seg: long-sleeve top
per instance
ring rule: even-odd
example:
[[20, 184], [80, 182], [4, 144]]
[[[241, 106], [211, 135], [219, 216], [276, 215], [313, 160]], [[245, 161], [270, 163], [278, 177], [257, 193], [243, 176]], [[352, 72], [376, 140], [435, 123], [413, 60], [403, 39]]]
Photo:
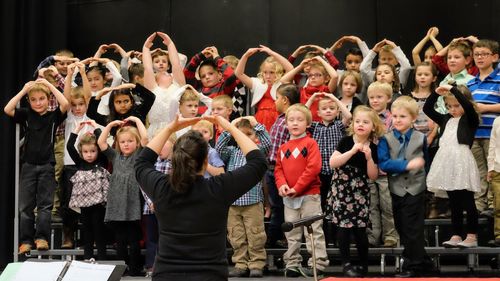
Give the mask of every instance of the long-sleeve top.
[[80, 155], [75, 147], [75, 145], [77, 141], [78, 135], [74, 133], [71, 133], [68, 140], [66, 147], [69, 155], [74, 162], [78, 170], [92, 170], [96, 168], [97, 167], [105, 167], [108, 162], [107, 163], [107, 159], [100, 151], [97, 158], [94, 162], [90, 163], [84, 160], [80, 157]]
[[[456, 98], [461, 105], [465, 113], [460, 118], [457, 134], [458, 142], [461, 144], [465, 144], [471, 147], [474, 139], [475, 132], [479, 125], [479, 117], [472, 104], [456, 87], [452, 87], [451, 92]], [[439, 96], [436, 92], [433, 92], [426, 101], [423, 108], [424, 113], [431, 119], [441, 127], [441, 135], [444, 131], [447, 123], [452, 116], [449, 114], [444, 114], [440, 113], [433, 108]], [[443, 146], [447, 144], [439, 144]]]
[[275, 122], [272, 126], [270, 132], [271, 143], [271, 147], [269, 151], [268, 158], [270, 164], [274, 165], [276, 161], [278, 149], [279, 149], [281, 145], [288, 141], [289, 137], [289, 132], [286, 126], [286, 121], [284, 112], [278, 116]]
[[281, 146], [278, 152], [275, 169], [276, 186], [278, 188], [286, 184], [291, 188], [295, 189], [297, 196], [319, 194], [321, 182], [320, 183], [319, 174], [321, 170], [321, 156], [318, 145], [315, 140], [306, 135], [304, 137], [290, 140]]
[[167, 278], [170, 274], [180, 273], [188, 276], [198, 276], [227, 279], [228, 273], [226, 250], [226, 230], [228, 211], [231, 204], [261, 180], [267, 168], [265, 156], [258, 149], [250, 151], [246, 156], [247, 163], [241, 168], [207, 179], [199, 175], [186, 193], [179, 193], [173, 190], [168, 176], [155, 170], [154, 165], [158, 156], [154, 151], [147, 147], [142, 150], [135, 164], [136, 177], [138, 182], [154, 203], [159, 227], [159, 248], [154, 270], [155, 275]]
[[317, 143], [320, 150], [321, 154], [322, 163], [321, 174], [328, 175], [334, 174], [331, 168], [329, 163], [329, 159], [335, 150], [338, 144], [344, 135], [345, 133], [345, 128], [343, 123], [339, 120], [335, 120], [327, 125], [322, 122], [312, 122], [312, 123], [309, 129], [311, 133], [312, 137]]
[[[323, 54], [324, 57], [328, 62], [334, 69], [338, 69], [340, 63], [336, 57], [335, 57], [331, 51], [328, 51]], [[295, 84], [299, 86], [300, 87], [302, 87], [308, 84], [308, 78], [306, 72], [302, 72], [295, 75], [294, 80]], [[293, 64], [297, 58], [289, 54], [288, 61]]]
[[[440, 73], [445, 75], [449, 73], [450, 72], [446, 61], [444, 56], [434, 55], [432, 58], [432, 62], [436, 67]], [[478, 70], [477, 66], [473, 65], [467, 69], [468, 74], [475, 76], [479, 73], [479, 68]]]

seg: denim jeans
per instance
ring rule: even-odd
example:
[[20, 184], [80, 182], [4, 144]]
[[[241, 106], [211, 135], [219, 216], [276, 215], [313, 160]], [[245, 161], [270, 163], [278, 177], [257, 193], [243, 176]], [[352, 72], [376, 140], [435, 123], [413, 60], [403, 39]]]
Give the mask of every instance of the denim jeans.
[[[51, 213], [55, 190], [57, 185], [55, 178], [54, 164], [49, 164], [36, 165], [27, 163], [23, 163], [21, 170], [20, 180], [19, 201], [20, 223], [20, 239], [21, 243], [32, 243], [34, 239], [44, 239], [48, 241], [50, 237], [50, 233]], [[36, 232], [34, 227], [35, 219], [34, 208], [37, 207]]]

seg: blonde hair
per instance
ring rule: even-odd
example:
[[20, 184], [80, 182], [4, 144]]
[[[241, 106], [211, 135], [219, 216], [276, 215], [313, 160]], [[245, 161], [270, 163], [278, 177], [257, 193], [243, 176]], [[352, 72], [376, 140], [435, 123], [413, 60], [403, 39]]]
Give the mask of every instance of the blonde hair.
[[305, 105], [298, 103], [291, 105], [286, 111], [285, 116], [285, 120], [289, 120], [288, 119], [290, 112], [295, 111], [297, 111], [303, 113], [305, 116], [306, 117], [307, 125], [310, 125], [312, 122], [312, 115], [310, 110]]
[[408, 111], [411, 115], [413, 117], [417, 117], [419, 112], [419, 106], [417, 102], [412, 97], [406, 96], [400, 96], [392, 103], [391, 110], [396, 109], [404, 109]]
[[179, 104], [181, 105], [186, 102], [191, 101], [198, 101], [200, 100], [199, 96], [195, 92], [190, 89], [186, 89], [182, 95], [181, 96], [179, 100]]
[[70, 98], [72, 100], [79, 99], [83, 99], [85, 102], [86, 100], [84, 92], [83, 87], [79, 86], [71, 89]]
[[393, 90], [392, 86], [390, 84], [383, 82], [376, 81], [372, 83], [368, 86], [367, 93], [368, 97], [370, 93], [375, 91], [385, 93], [390, 100], [392, 98]]
[[239, 60], [236, 56], [232, 55], [228, 55], [223, 58], [223, 61], [228, 64], [231, 68], [235, 69], [238, 63], [239, 63]]
[[258, 78], [263, 82], [265, 82], [263, 77], [262, 70], [262, 69], [265, 64], [269, 64], [273, 65], [276, 75], [276, 80], [274, 81], [277, 81], [282, 77], [285, 72], [283, 66], [273, 57], [269, 56], [262, 62], [259, 68], [259, 72], [257, 75]]
[[141, 145], [141, 138], [139, 132], [137, 128], [133, 126], [125, 126], [120, 128], [119, 128], [116, 133], [116, 149], [120, 154], [122, 153], [120, 149], [119, 142], [120, 135], [127, 133], [131, 134], [136, 140], [138, 147], [142, 146]]
[[[481, 115], [478, 109], [477, 104], [474, 100], [470, 91], [467, 86], [463, 85], [458, 85], [456, 86], [460, 93], [471, 103], [479, 118], [479, 121], [481, 121]], [[451, 98], [457, 100], [457, 98], [450, 92], [448, 92], [443, 95], [443, 100], [445, 103], [446, 105], [446, 100]]]
[[214, 131], [213, 124], [210, 122], [206, 120], [201, 120], [192, 126], [192, 129], [199, 128], [205, 128], [209, 130], [212, 137], [214, 135]]
[[372, 141], [376, 140], [379, 137], [383, 135], [386, 131], [385, 126], [382, 122], [380, 118], [375, 110], [367, 106], [363, 105], [358, 105], [355, 109], [353, 113], [353, 117], [352, 120], [353, 120], [347, 130], [348, 135], [353, 135], [354, 133], [354, 121], [357, 115], [361, 113], [366, 113], [373, 124], [373, 128], [369, 136], [369, 140]]
[[340, 87], [341, 87], [345, 79], [350, 76], [353, 77], [357, 85], [356, 91], [355, 92], [359, 94], [363, 86], [363, 84], [361, 76], [358, 72], [350, 70], [348, 70], [344, 72], [340, 79], [339, 83]]
[[213, 98], [212, 101], [212, 105], [217, 102], [218, 103], [222, 104], [223, 106], [227, 108], [232, 109], [233, 105], [233, 102], [231, 97], [227, 95], [223, 94], [225, 95], [220, 95]]
[[31, 93], [36, 92], [42, 92], [48, 97], [46, 98], [50, 98], [51, 91], [50, 90], [48, 87], [40, 82], [35, 82], [31, 88], [30, 88], [28, 92], [28, 97]]

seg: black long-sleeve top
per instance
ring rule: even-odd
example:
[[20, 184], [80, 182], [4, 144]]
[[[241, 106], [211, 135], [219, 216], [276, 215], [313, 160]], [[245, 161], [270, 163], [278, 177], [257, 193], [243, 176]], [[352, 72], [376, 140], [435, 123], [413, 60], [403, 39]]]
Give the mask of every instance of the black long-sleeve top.
[[76, 141], [78, 137], [78, 135], [74, 133], [71, 133], [67, 143], [67, 150], [71, 158], [75, 163], [76, 166], [78, 170], [91, 170], [97, 167], [98, 166], [105, 167], [107, 163], [107, 158], [99, 151], [98, 157], [94, 162], [90, 163], [87, 162], [80, 157], [80, 155], [76, 149], [75, 146]]
[[232, 203], [258, 183], [262, 178], [267, 168], [267, 164], [264, 154], [258, 150], [253, 150], [246, 155], [247, 163], [240, 168], [208, 179], [198, 176], [190, 188], [186, 193], [178, 193], [171, 188], [168, 176], [155, 170], [154, 164], [158, 156], [154, 151], [146, 147], [141, 152], [135, 164], [136, 176], [138, 182], [145, 192], [152, 200], [154, 204], [159, 227], [159, 248], [154, 270], [154, 277], [167, 280], [190, 277], [203, 278], [210, 277], [214, 279], [227, 280], [226, 233], [228, 209]]

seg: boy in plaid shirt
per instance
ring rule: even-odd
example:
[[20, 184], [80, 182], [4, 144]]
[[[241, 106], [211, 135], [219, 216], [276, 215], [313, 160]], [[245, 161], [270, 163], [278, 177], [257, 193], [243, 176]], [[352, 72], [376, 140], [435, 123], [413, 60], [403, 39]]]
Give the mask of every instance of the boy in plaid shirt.
[[[242, 277], [246, 276], [255, 277], [262, 277], [263, 273], [263, 269], [266, 263], [266, 253], [265, 248], [266, 236], [264, 226], [264, 215], [262, 181], [233, 203], [229, 210], [227, 227], [228, 231], [228, 238], [234, 250], [232, 260], [235, 264], [235, 268], [229, 272], [229, 277]], [[228, 172], [236, 169], [246, 164], [246, 159], [239, 147], [233, 144], [232, 138], [228, 131], [224, 131], [219, 138], [215, 148], [225, 163]], [[252, 115], [235, 119], [233, 122], [238, 129], [243, 132], [250, 138], [259, 144], [259, 148], [263, 153], [267, 154], [271, 145], [270, 138], [263, 125], [258, 123]]]

